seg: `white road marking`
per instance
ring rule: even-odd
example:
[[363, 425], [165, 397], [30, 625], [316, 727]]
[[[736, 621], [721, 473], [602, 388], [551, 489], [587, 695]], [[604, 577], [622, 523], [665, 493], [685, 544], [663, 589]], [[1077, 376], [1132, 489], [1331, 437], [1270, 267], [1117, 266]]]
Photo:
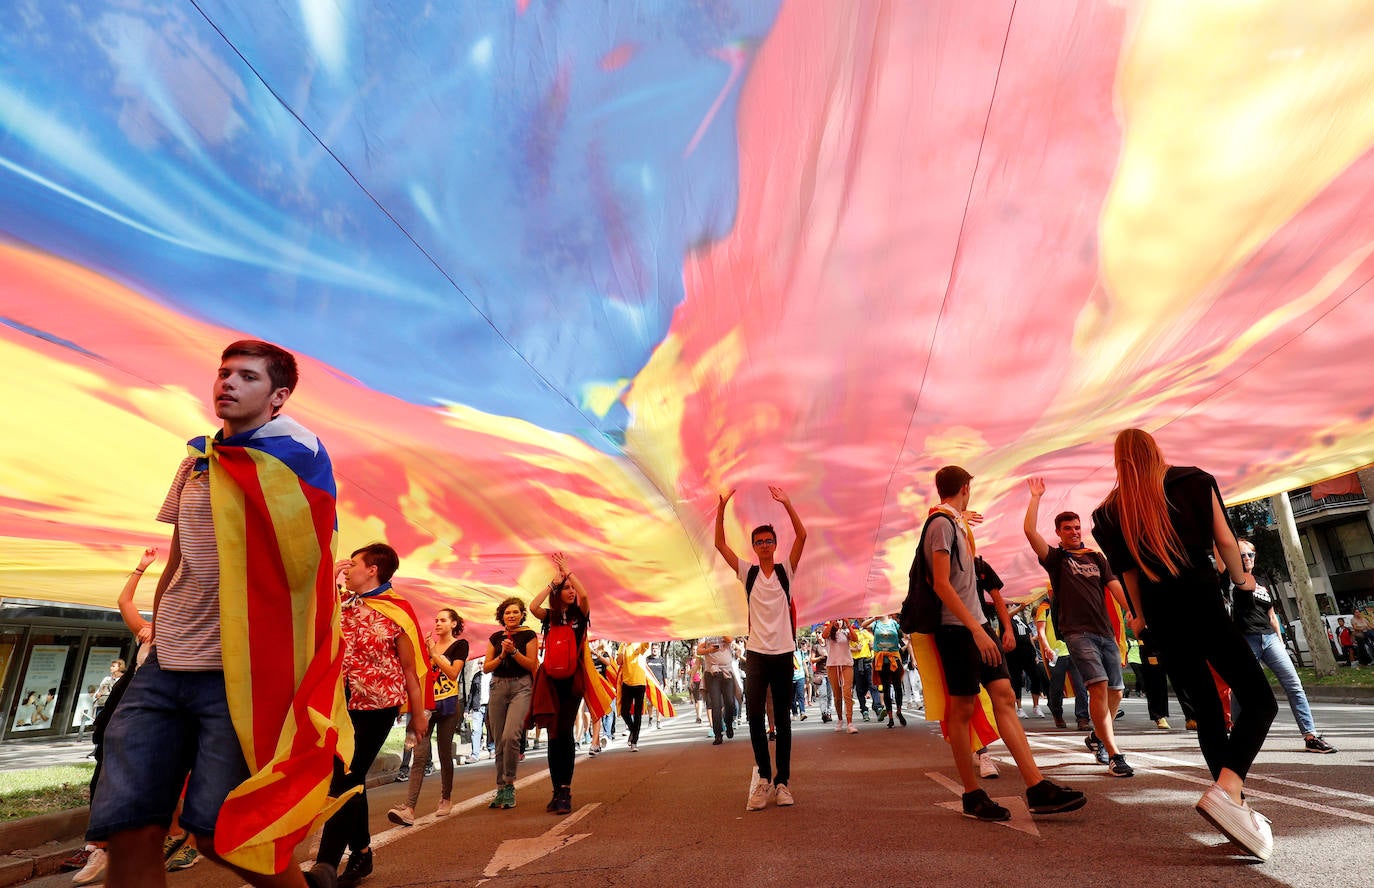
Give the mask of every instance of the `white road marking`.
[[[1270, 778], [1251, 773], [1245, 792], [1246, 799], [1257, 799], [1304, 809], [1319, 813], [1374, 825], [1374, 815], [1352, 811], [1292, 797], [1259, 791], [1253, 788], [1253, 782], [1267, 779], [1295, 789], [1303, 789], [1319, 795], [1341, 798], [1349, 798], [1353, 796], [1355, 800], [1368, 800], [1368, 797], [1320, 786]], [[1202, 787], [1210, 786], [1214, 781], [1169, 769], [1145, 767], [1134, 763], [1140, 759], [1151, 759], [1165, 764], [1190, 768], [1199, 767], [1197, 762], [1141, 751], [1131, 751], [1130, 756], [1134, 770], [1166, 776]], [[1061, 750], [1065, 745], [1072, 747], [1079, 745], [1072, 739], [1038, 735], [1028, 738], [1032, 744], [1047, 749]]]
[[[1016, 796], [1011, 797], [994, 797], [993, 801], [1008, 809], [1012, 815], [1009, 821], [993, 821], [999, 825], [1039, 837], [1040, 835], [1023, 798]], [[926, 772], [926, 776], [955, 795], [960, 797], [960, 801], [948, 802], [937, 802], [937, 806], [962, 814], [962, 786], [940, 772]]]
[[475, 884], [479, 885], [500, 874], [503, 869], [514, 870], [563, 848], [591, 835], [587, 833], [567, 835], [566, 830], [601, 804], [592, 803], [579, 809], [571, 815], [561, 818], [557, 824], [540, 836], [505, 840], [498, 847], [483, 873], [485, 878]]

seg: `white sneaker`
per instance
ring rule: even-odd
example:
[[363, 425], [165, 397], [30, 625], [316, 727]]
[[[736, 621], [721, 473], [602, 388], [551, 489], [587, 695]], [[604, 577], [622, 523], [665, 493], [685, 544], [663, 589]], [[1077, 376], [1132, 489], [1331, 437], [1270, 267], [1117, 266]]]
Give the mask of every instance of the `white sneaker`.
[[999, 772], [996, 763], [988, 753], [974, 755], [974, 761], [978, 768], [980, 778], [999, 778]]
[[1032, 708], [1031, 713], [1032, 717], [1039, 719], [1043, 719], [1047, 716], [1038, 704]]
[[73, 885], [87, 885], [102, 881], [105, 875], [107, 864], [107, 853], [105, 849], [95, 848], [91, 853], [84, 867], [73, 876]]
[[858, 730], [851, 721], [848, 725], [846, 729], [847, 733], [854, 734], [858, 734]]
[[1237, 804], [1219, 784], [1212, 784], [1196, 804], [1196, 810], [1232, 842], [1245, 851], [1263, 861], [1271, 856], [1273, 849], [1273, 838], [1269, 819], [1250, 809], [1246, 803]]
[[746, 806], [746, 811], [757, 811], [765, 808], [773, 787], [771, 781], [758, 780], [751, 788]]
[[795, 804], [794, 798], [787, 784], [782, 784], [775, 787], [775, 804], [780, 807], [791, 806]]
[[1029, 717], [1025, 710], [1018, 705], [1017, 712], [1018, 719], [1024, 720]]

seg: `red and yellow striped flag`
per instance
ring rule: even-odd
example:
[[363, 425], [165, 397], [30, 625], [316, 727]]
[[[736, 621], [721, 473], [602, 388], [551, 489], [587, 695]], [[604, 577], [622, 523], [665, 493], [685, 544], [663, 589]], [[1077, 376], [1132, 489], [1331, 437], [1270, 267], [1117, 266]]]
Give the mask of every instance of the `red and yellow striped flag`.
[[664, 717], [674, 717], [676, 713], [675, 708], [665, 689], [658, 682], [652, 670], [645, 669], [646, 680], [646, 699]]
[[[934, 643], [934, 637], [928, 634], [914, 633], [908, 637], [921, 679], [926, 721], [939, 721], [943, 737], [950, 738], [946, 714], [949, 698], [948, 687], [943, 666]], [[970, 724], [970, 736], [975, 750], [991, 744], [1000, 737], [993, 713], [991, 701], [986, 689], [979, 688], [979, 702]]]
[[582, 647], [581, 672], [583, 695], [588, 711], [593, 718], [601, 718], [613, 711], [616, 687], [611, 669], [609, 667], [604, 678], [595, 667], [589, 644], [584, 643]]
[[362, 598], [363, 603], [389, 619], [400, 627], [411, 645], [414, 653], [413, 667], [424, 697], [424, 708], [432, 711], [435, 707], [433, 684], [430, 675], [432, 665], [428, 646], [425, 642], [418, 620], [410, 603], [394, 591], [388, 581], [379, 590]]
[[191, 453], [206, 460], [220, 567], [220, 609], [224, 673], [229, 710], [251, 776], [231, 792], [219, 810], [214, 849], [227, 861], [255, 873], [279, 873], [291, 865], [295, 846], [344, 800], [328, 796], [335, 758], [352, 759], [353, 735], [342, 688], [342, 642], [333, 577], [335, 534], [335, 487], [329, 456], [316, 437], [293, 420], [279, 416], [253, 432], [216, 442], [203, 437], [191, 441]]

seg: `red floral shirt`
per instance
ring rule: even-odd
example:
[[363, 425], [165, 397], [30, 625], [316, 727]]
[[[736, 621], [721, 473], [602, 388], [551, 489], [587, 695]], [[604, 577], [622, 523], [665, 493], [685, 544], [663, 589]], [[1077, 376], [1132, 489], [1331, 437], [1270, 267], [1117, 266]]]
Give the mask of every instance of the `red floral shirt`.
[[404, 675], [397, 648], [397, 637], [403, 634], [400, 626], [364, 603], [360, 598], [351, 602], [346, 602], [341, 609], [341, 624], [344, 643], [343, 669], [349, 690], [348, 709], [353, 710], [375, 710], [404, 705], [407, 699]]

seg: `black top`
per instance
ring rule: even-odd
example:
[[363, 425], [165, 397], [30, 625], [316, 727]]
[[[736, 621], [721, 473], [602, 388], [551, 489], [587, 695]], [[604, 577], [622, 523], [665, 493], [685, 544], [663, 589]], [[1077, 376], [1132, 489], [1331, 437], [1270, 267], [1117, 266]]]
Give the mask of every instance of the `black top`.
[[[1173, 466], [1167, 470], [1164, 481], [1164, 491], [1168, 503], [1169, 519], [1187, 554], [1189, 564], [1181, 565], [1181, 577], [1172, 577], [1166, 567], [1156, 559], [1151, 559], [1150, 566], [1161, 580], [1152, 583], [1142, 572], [1140, 578], [1141, 588], [1192, 585], [1203, 580], [1220, 594], [1220, 588], [1210, 559], [1214, 542], [1212, 502], [1213, 493], [1221, 501], [1220, 493], [1214, 477], [1198, 468]], [[1113, 571], [1117, 575], [1140, 566], [1130, 553], [1120, 529], [1115, 502], [1102, 504], [1093, 513], [1093, 536], [1101, 545]]]
[[579, 645], [584, 644], [589, 624], [589, 618], [581, 609], [577, 603], [573, 602], [560, 611], [551, 607], [547, 608], [545, 617], [540, 627], [546, 636], [551, 625], [570, 625], [574, 630]]
[[974, 563], [976, 586], [983, 612], [987, 621], [996, 625], [998, 618], [994, 604], [990, 599], [991, 590], [999, 590], [1005, 587], [999, 576], [982, 556], [976, 556]]
[[[1270, 619], [1270, 614], [1274, 607], [1273, 598], [1268, 589], [1257, 584], [1254, 591], [1237, 590], [1232, 585], [1232, 613], [1234, 621], [1243, 634], [1260, 634], [1273, 633], [1274, 629]], [[1224, 580], [1225, 584], [1230, 585], [1229, 580]]]
[[[431, 675], [436, 699], [445, 698], [462, 692], [458, 684], [461, 680], [461, 670], [457, 680], [451, 680], [444, 674], [436, 659], [431, 666]], [[444, 652], [443, 656], [452, 663], [467, 660], [469, 653], [469, 642], [465, 639], [460, 638], [453, 641]]]
[[[512, 657], [501, 658], [490, 674], [494, 677], [515, 678], [531, 675], [531, 671], [522, 666]], [[538, 634], [527, 627], [521, 626], [515, 630], [512, 636], [512, 641], [519, 652], [523, 654], [531, 640], [537, 640]], [[502, 648], [502, 643], [506, 636], [505, 630], [493, 633], [489, 640], [492, 646], [499, 654]]]
[[1050, 549], [1041, 564], [1048, 574], [1057, 607], [1055, 618], [1055, 632], [1061, 639], [1073, 634], [1087, 633], [1110, 637], [1115, 634], [1110, 622], [1105, 599], [1107, 585], [1117, 578], [1112, 573], [1107, 559], [1102, 553], [1087, 549], [1071, 552], [1058, 545]]

